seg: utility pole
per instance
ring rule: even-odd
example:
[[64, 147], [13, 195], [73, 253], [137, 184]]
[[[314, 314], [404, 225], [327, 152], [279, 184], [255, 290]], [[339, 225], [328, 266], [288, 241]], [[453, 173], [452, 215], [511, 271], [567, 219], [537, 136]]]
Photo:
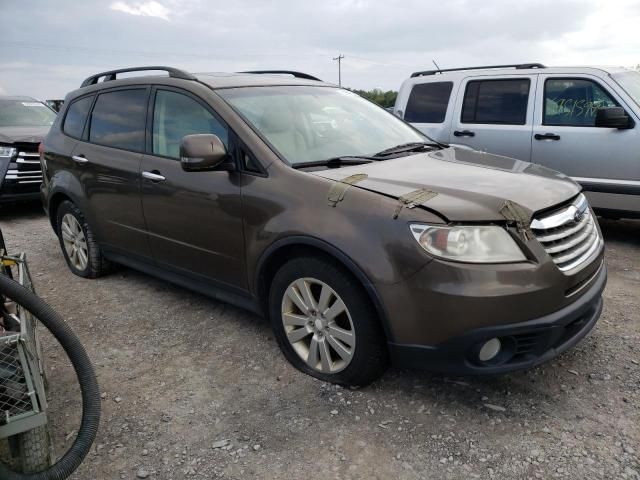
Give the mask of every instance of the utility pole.
[[341, 54], [337, 57], [333, 58], [334, 61], [338, 60], [338, 66], [339, 82], [339, 86], [341, 86], [341, 61], [344, 57], [345, 56]]

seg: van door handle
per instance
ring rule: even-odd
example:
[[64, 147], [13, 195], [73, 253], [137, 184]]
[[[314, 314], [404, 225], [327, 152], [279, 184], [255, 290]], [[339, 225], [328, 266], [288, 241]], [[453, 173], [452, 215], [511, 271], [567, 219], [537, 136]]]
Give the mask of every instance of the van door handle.
[[74, 155], [73, 157], [72, 155], [72, 160], [80, 164], [88, 163], [90, 161], [83, 155]]
[[462, 130], [464, 131], [454, 131], [453, 134], [454, 136], [459, 137], [473, 137], [475, 136], [475, 132], [467, 130]]
[[561, 137], [559, 135], [551, 133], [547, 133], [543, 134], [535, 134], [534, 137], [537, 140], [553, 140], [555, 141], [560, 140]]
[[159, 182], [164, 181], [167, 179], [162, 175], [161, 175], [159, 171], [155, 170], [153, 171], [143, 171], [142, 173], [142, 177], [150, 180], [154, 182]]

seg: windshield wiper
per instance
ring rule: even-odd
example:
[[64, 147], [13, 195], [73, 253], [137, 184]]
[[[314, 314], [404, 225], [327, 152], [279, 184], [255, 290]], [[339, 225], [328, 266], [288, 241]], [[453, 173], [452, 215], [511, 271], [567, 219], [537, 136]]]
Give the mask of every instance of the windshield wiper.
[[383, 157], [394, 154], [401, 153], [419, 151], [424, 149], [428, 147], [443, 146], [440, 144], [424, 142], [412, 142], [410, 143], [402, 144], [392, 147], [388, 148], [377, 153], [373, 155], [374, 158]]
[[321, 166], [326, 166], [331, 168], [349, 165], [356, 165], [370, 163], [381, 159], [367, 156], [341, 156], [339, 157], [335, 157], [323, 160], [299, 163], [292, 164], [292, 168], [298, 169], [303, 168]]

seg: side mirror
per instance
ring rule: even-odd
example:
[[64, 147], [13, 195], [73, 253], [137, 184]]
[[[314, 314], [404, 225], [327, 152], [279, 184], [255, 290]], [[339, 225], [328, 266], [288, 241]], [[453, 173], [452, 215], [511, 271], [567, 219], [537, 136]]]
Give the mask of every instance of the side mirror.
[[[180, 159], [183, 170], [188, 171], [209, 171], [219, 169], [229, 158], [225, 147], [221, 140], [216, 135], [210, 134], [194, 134], [183, 137], [180, 146]], [[229, 167], [233, 164], [229, 161]], [[228, 170], [233, 168], [227, 168]]]
[[606, 108], [600, 108], [596, 110], [595, 127], [609, 128], [626, 129], [633, 128], [634, 124], [633, 120], [628, 116], [622, 107], [608, 107]]

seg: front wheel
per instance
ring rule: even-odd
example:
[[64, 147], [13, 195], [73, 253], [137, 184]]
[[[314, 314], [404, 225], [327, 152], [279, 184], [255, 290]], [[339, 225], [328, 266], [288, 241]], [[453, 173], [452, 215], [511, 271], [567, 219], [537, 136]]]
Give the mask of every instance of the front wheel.
[[378, 378], [384, 371], [388, 363], [388, 359], [384, 335], [371, 302], [361, 285], [338, 264], [316, 257], [300, 257], [287, 262], [276, 274], [271, 286], [269, 306], [271, 323], [280, 347], [287, 358], [297, 369], [322, 380], [349, 386], [363, 386]]

